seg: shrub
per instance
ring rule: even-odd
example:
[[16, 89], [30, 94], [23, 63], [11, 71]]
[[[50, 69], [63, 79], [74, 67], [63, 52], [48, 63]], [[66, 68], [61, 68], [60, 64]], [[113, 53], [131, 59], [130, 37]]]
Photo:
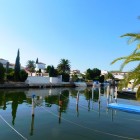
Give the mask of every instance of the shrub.
[[0, 63], [0, 83], [3, 83], [4, 82], [5, 72], [5, 68], [4, 68], [2, 63]]
[[7, 80], [12, 81], [14, 81], [14, 77], [15, 79], [14, 75], [14, 71], [11, 71], [11, 72], [7, 74]]
[[62, 81], [67, 82], [69, 82], [70, 76], [68, 73], [62, 73]]
[[25, 70], [21, 70], [19, 74], [20, 76], [20, 81], [23, 82], [27, 79], [28, 75]]

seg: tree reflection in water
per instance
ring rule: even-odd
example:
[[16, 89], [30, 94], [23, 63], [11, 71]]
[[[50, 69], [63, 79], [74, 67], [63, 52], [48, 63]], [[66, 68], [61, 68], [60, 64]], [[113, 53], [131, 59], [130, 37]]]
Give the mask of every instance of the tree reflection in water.
[[3, 110], [6, 110], [7, 106], [6, 105], [7, 102], [12, 101], [11, 107], [12, 109], [12, 113], [11, 111], [12, 117], [12, 124], [15, 125], [16, 113], [17, 113], [18, 105], [18, 104], [22, 104], [25, 99], [26, 101], [26, 96], [24, 92], [20, 91], [16, 91], [12, 90], [14, 91], [6, 90], [8, 91], [0, 91], [0, 106], [3, 106]]
[[59, 94], [56, 95], [47, 96], [45, 97], [45, 101], [46, 107], [51, 107], [53, 105], [57, 105], [58, 107], [58, 113], [59, 123], [61, 123], [61, 114], [62, 112], [65, 113], [67, 109], [69, 101], [69, 90], [63, 90], [57, 93]]

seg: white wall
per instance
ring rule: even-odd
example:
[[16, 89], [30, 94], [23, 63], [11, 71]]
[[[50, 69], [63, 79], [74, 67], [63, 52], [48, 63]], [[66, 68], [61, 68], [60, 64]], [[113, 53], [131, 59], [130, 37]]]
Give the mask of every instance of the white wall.
[[58, 83], [58, 78], [56, 77], [50, 77], [50, 83]]
[[50, 83], [61, 83], [62, 81], [62, 76], [61, 75], [57, 77], [50, 77]]
[[25, 82], [26, 83], [30, 85], [35, 84], [33, 85], [38, 85], [42, 84], [43, 85], [51, 83], [50, 82], [50, 78], [49, 77], [35, 76], [28, 76], [28, 77]]
[[26, 83], [30, 85], [41, 85], [42, 84], [43, 85], [53, 83], [51, 84], [60, 83], [62, 82], [62, 76], [56, 77], [50, 77], [36, 76], [28, 76], [28, 77], [25, 82]]

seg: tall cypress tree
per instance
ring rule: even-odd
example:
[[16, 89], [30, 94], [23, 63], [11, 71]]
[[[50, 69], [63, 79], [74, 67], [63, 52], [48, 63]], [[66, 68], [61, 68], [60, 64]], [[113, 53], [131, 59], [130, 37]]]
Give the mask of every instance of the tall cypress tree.
[[36, 65], [38, 62], [38, 57], [36, 60]]
[[19, 48], [17, 54], [17, 55], [15, 63], [15, 70], [14, 68], [15, 74], [15, 80], [18, 81], [20, 80], [20, 74], [19, 76], [20, 70], [20, 57]]

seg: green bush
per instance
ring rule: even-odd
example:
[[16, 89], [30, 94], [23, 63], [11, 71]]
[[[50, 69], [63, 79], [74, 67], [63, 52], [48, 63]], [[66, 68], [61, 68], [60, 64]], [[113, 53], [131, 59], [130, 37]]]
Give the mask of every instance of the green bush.
[[19, 74], [20, 76], [20, 81], [23, 82], [27, 79], [28, 75], [25, 70], [21, 70]]
[[78, 81], [78, 77], [77, 74], [73, 74], [75, 75], [72, 75], [72, 79], [70, 79], [74, 82]]
[[8, 73], [7, 76], [7, 80], [12, 81], [14, 81], [14, 77], [15, 79], [14, 75], [14, 71], [12, 71]]
[[53, 66], [50, 66], [49, 71], [49, 77], [57, 77], [58, 75], [58, 73], [56, 69], [55, 70]]
[[0, 63], [0, 83], [3, 83], [4, 82], [5, 72], [5, 68], [4, 68], [2, 63]]
[[70, 76], [68, 73], [63, 73], [61, 74], [62, 76], [62, 81], [65, 82], [69, 82]]

